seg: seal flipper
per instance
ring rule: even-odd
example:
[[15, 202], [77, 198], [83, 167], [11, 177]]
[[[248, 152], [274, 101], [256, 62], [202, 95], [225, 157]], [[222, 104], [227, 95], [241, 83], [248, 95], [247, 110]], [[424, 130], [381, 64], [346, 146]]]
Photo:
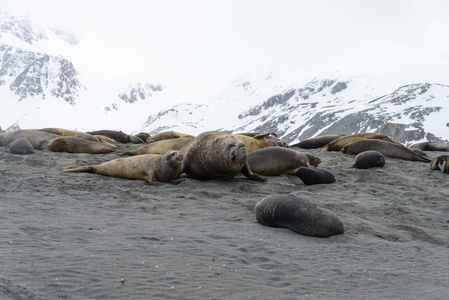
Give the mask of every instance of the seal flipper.
[[262, 177], [259, 175], [254, 173], [250, 170], [248, 162], [244, 165], [244, 166], [241, 171], [245, 177], [246, 177], [250, 180], [258, 181], [262, 182], [266, 182], [267, 180], [266, 178]]
[[445, 165], [446, 161], [444, 160], [440, 161], [438, 164], [438, 168], [439, 166], [440, 170], [444, 172], [445, 170]]
[[83, 172], [92, 173], [96, 173], [96, 168], [88, 165], [89, 166], [74, 166], [68, 167], [63, 170], [63, 172]]

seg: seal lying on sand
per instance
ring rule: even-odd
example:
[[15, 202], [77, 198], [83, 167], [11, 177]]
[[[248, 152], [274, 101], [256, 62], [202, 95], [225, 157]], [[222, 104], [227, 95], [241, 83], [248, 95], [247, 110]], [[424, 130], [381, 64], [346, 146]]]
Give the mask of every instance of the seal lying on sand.
[[36, 147], [36, 149], [44, 150], [45, 149], [55, 152], [83, 153], [96, 154], [104, 154], [113, 152], [117, 150], [117, 146], [106, 143], [102, 143], [94, 142], [76, 137], [70, 136], [62, 136], [54, 139], [41, 141]]
[[329, 143], [322, 148], [322, 150], [331, 151], [339, 151], [347, 144], [357, 141], [367, 139], [373, 139], [387, 141], [393, 143], [398, 143], [387, 136], [383, 134], [375, 133], [358, 133], [360, 134], [356, 134], [344, 136], [338, 138]]
[[293, 175], [295, 175], [302, 180], [304, 184], [308, 185], [321, 184], [328, 184], [333, 183], [336, 181], [335, 177], [330, 171], [322, 169], [305, 167], [301, 167], [299, 168], [293, 172]]
[[329, 143], [340, 137], [344, 136], [346, 135], [340, 134], [335, 134], [331, 135], [327, 135], [319, 136], [312, 138], [306, 139], [298, 143], [289, 146], [292, 147], [299, 147], [305, 149], [317, 149], [323, 147]]
[[63, 136], [80, 136], [85, 135], [88, 133], [76, 131], [59, 128], [43, 128], [38, 130], [41, 131], [57, 134]]
[[99, 130], [97, 131], [93, 131], [87, 132], [88, 134], [95, 135], [102, 135], [113, 139], [119, 142], [124, 143], [134, 143], [138, 144], [141, 143], [145, 143], [141, 139], [132, 135], [130, 135], [126, 134], [121, 131], [107, 130]]
[[288, 145], [284, 140], [265, 138], [271, 134], [272, 133], [263, 133], [265, 134], [260, 134], [256, 135], [253, 137], [245, 135], [233, 134], [236, 137], [242, 141], [245, 145], [248, 154], [249, 153], [250, 153], [257, 150], [269, 147], [288, 147]]
[[77, 166], [69, 167], [63, 170], [65, 172], [85, 172], [128, 179], [139, 180], [150, 182], [154, 181], [167, 182], [174, 180], [180, 175], [183, 159], [183, 155], [176, 151], [171, 151], [163, 155], [155, 155], [151, 154], [134, 156], [125, 158], [120, 158], [97, 165]]
[[361, 140], [345, 145], [341, 151], [346, 154], [356, 155], [362, 152], [369, 150], [375, 150], [383, 154], [384, 156], [392, 158], [397, 158], [405, 160], [413, 161], [430, 162], [431, 160], [418, 154], [410, 149], [403, 146], [397, 143], [393, 143], [381, 140], [373, 139], [364, 139], [366, 140]]
[[8, 145], [16, 139], [21, 138], [26, 138], [33, 146], [37, 150], [36, 145], [43, 140], [56, 138], [61, 136], [56, 134], [47, 132], [40, 131], [35, 129], [26, 129], [22, 130], [18, 130], [1, 134], [0, 137], [0, 146], [6, 147]]
[[449, 173], [449, 156], [447, 155], [442, 155], [435, 158], [431, 160], [430, 165], [431, 170], [440, 170], [444, 172], [445, 173]]
[[194, 137], [192, 136], [187, 134], [171, 131], [165, 131], [167, 132], [162, 132], [158, 134], [151, 136], [146, 140], [146, 143], [150, 143], [163, 140], [171, 139], [175, 139], [189, 137]]
[[309, 166], [317, 166], [322, 162], [319, 158], [311, 154], [300, 152], [290, 149], [278, 147], [268, 147], [252, 152], [248, 154], [248, 163], [252, 172], [262, 175], [275, 176], [283, 174], [291, 174], [298, 168], [302, 166], [308, 167]]
[[380, 167], [384, 166], [385, 162], [385, 158], [383, 154], [377, 151], [373, 150], [368, 150], [370, 151], [365, 151], [360, 153], [355, 157], [355, 161], [354, 164], [349, 168], [368, 169], [366, 168], [376, 167]]
[[334, 213], [327, 209], [321, 207], [306, 200], [286, 195], [272, 195], [264, 198], [257, 203], [254, 208], [257, 221], [264, 225], [274, 227], [288, 228], [297, 233], [304, 235], [318, 237], [327, 237], [344, 233], [343, 223]]
[[409, 148], [416, 149], [414, 148], [419, 149], [423, 151], [435, 151], [448, 152], [449, 150], [449, 144], [440, 142], [421, 142], [423, 143], [418, 143], [411, 146]]
[[12, 142], [7, 146], [5, 150], [9, 150], [11, 153], [24, 155], [25, 154], [30, 154], [34, 153], [34, 149], [29, 140], [24, 138], [18, 138]]
[[182, 173], [186, 173], [188, 177], [201, 180], [216, 179], [229, 179], [241, 172], [250, 180], [263, 181], [267, 180], [251, 171], [247, 161], [247, 151], [244, 143], [236, 137], [226, 132], [216, 131], [210, 131], [202, 133], [193, 139], [184, 147], [180, 151], [184, 156]]
[[115, 152], [114, 155], [122, 156], [127, 155], [155, 154], [164, 154], [171, 150], [179, 150], [189, 143], [193, 138], [181, 138], [162, 140], [153, 142], [149, 144], [138, 147], [132, 150], [124, 150]]

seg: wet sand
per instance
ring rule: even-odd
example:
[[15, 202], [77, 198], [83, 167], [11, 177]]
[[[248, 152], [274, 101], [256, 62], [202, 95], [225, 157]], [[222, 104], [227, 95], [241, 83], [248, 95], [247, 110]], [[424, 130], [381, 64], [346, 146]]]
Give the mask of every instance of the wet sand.
[[[25, 156], [10, 154], [0, 147], [0, 299], [258, 299], [445, 299], [449, 293], [449, 174], [430, 170], [428, 163], [406, 161], [388, 158], [384, 167], [365, 170], [348, 169], [355, 156], [317, 150], [300, 150], [320, 156], [322, 162], [319, 167], [331, 171], [337, 180], [334, 184], [306, 186], [298, 177], [285, 175], [267, 178], [267, 183], [248, 181], [242, 174], [228, 181], [200, 181], [189, 179], [174, 183], [149, 183], [84, 173], [62, 173], [63, 168], [73, 165], [95, 164], [115, 158], [109, 155], [70, 154], [41, 151]], [[307, 237], [286, 229], [266, 227], [256, 222], [253, 209], [256, 202], [266, 196], [274, 194], [291, 194], [326, 207], [338, 215], [345, 226], [345, 234], [326, 238]], [[443, 153], [428, 152], [433, 158]]]

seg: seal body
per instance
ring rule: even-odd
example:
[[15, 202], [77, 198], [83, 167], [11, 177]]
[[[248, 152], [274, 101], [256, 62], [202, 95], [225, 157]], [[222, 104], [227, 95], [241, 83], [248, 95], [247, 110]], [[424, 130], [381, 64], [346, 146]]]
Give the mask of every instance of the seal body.
[[319, 158], [311, 154], [299, 152], [291, 149], [279, 147], [268, 147], [252, 152], [248, 154], [248, 163], [251, 170], [253, 172], [261, 175], [276, 176], [283, 174], [292, 174], [298, 168], [302, 166], [308, 167], [309, 166], [318, 166], [321, 161]]
[[272, 133], [267, 133], [263, 134], [260, 134], [253, 136], [234, 134], [235, 138], [236, 137], [244, 143], [248, 154], [255, 151], [261, 149], [269, 147], [288, 147], [287, 143], [285, 141], [277, 139], [266, 138], [266, 136], [268, 136]]
[[113, 154], [121, 156], [126, 155], [130, 155], [153, 154], [164, 154], [171, 150], [179, 150], [188, 144], [193, 138], [189, 138], [185, 137], [187, 138], [182, 138], [162, 140], [153, 142], [149, 144], [138, 147], [132, 150], [128, 150], [118, 151]]
[[344, 227], [342, 222], [334, 213], [327, 209], [321, 207], [306, 200], [291, 196], [281, 195], [272, 195], [264, 198], [257, 203], [254, 208], [257, 221], [264, 225], [274, 227], [288, 228], [297, 233], [304, 235], [318, 237], [327, 237], [344, 233]]
[[187, 134], [171, 131], [165, 131], [167, 132], [162, 132], [158, 134], [150, 136], [151, 137], [147, 138], [146, 143], [150, 143], [163, 140], [171, 139], [175, 139], [189, 137], [194, 137], [192, 136]]
[[36, 145], [40, 142], [47, 139], [53, 139], [61, 136], [60, 135], [52, 133], [41, 131], [34, 129], [26, 129], [22, 130], [18, 130], [10, 132], [5, 133], [0, 135], [0, 146], [6, 147], [8, 145], [16, 139], [21, 138], [26, 138], [33, 146], [37, 150]]
[[40, 131], [52, 133], [63, 136], [82, 136], [87, 134], [88, 133], [76, 131], [59, 128], [43, 128], [38, 130]]
[[421, 143], [418, 143], [411, 146], [410, 148], [414, 149], [418, 149], [424, 151], [435, 151], [448, 152], [449, 150], [449, 144], [440, 142], [425, 142]]
[[323, 147], [329, 143], [340, 137], [344, 136], [346, 135], [340, 134], [335, 134], [331, 135], [327, 135], [319, 136], [312, 138], [306, 139], [298, 143], [289, 146], [292, 147], [299, 147], [305, 149], [317, 149]]
[[267, 181], [251, 171], [247, 161], [247, 154], [245, 144], [236, 137], [226, 132], [218, 131], [209, 131], [202, 133], [193, 139], [184, 147], [180, 151], [184, 156], [182, 173], [186, 173], [188, 177], [201, 180], [216, 179], [229, 179], [241, 172], [250, 180]]
[[16, 154], [22, 154], [20, 155], [30, 154], [34, 153], [34, 149], [32, 145], [28, 139], [22, 138], [18, 138], [9, 144], [6, 148], [7, 151], [8, 149], [11, 153]]
[[322, 150], [331, 151], [339, 151], [347, 144], [352, 143], [356, 141], [368, 139], [371, 139], [387, 141], [393, 143], [398, 143], [387, 136], [383, 134], [375, 133], [358, 133], [360, 134], [356, 134], [344, 136], [337, 138], [323, 147]]
[[308, 185], [321, 184], [328, 184], [333, 183], [336, 181], [335, 177], [330, 171], [317, 168], [301, 167], [299, 168], [293, 172], [293, 175], [295, 175], [302, 180], [304, 184]]
[[143, 180], [149, 182], [155, 181], [168, 182], [177, 178], [180, 174], [182, 166], [183, 156], [179, 151], [171, 151], [163, 155], [156, 155], [150, 154], [116, 159], [97, 165], [79, 166], [69, 167], [63, 170], [66, 172], [84, 172], [135, 180]]
[[383, 154], [378, 151], [373, 150], [369, 150], [360, 153], [355, 157], [355, 161], [351, 168], [365, 169], [373, 167], [380, 167], [384, 166], [385, 162], [385, 158]]
[[96, 131], [92, 131], [86, 133], [94, 135], [102, 135], [110, 138], [122, 143], [132, 143], [130, 142], [137, 143], [143, 143], [142, 139], [138, 139], [120, 131], [108, 130], [100, 130]]
[[384, 156], [392, 158], [397, 158], [405, 160], [426, 162], [430, 162], [430, 159], [426, 157], [420, 155], [408, 148], [401, 145], [397, 143], [393, 143], [381, 140], [371, 139], [365, 139], [350, 143], [344, 146], [341, 151], [346, 154], [356, 155], [362, 152], [369, 150], [375, 150], [383, 154]]
[[430, 163], [430, 169], [433, 170], [440, 170], [444, 172], [445, 173], [449, 173], [449, 156], [447, 155], [442, 155], [432, 159], [432, 161]]
[[55, 152], [83, 153], [96, 154], [104, 154], [113, 152], [117, 150], [117, 146], [107, 143], [102, 143], [94, 142], [80, 138], [71, 136], [63, 136], [50, 140], [46, 140], [42, 141], [37, 145], [37, 149], [44, 150], [46, 149]]

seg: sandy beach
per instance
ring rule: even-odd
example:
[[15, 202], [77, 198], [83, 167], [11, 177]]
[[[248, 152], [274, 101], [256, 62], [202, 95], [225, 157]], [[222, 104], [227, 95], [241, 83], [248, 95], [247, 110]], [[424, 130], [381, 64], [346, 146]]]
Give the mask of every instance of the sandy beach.
[[[364, 170], [348, 169], [355, 157], [338, 152], [295, 149], [317, 155], [322, 161], [319, 167], [333, 172], [337, 180], [332, 184], [306, 186], [298, 177], [285, 175], [267, 178], [267, 183], [250, 181], [241, 175], [226, 181], [215, 180], [205, 181], [186, 179], [172, 183], [149, 183], [84, 173], [62, 173], [66, 166], [100, 163], [117, 157], [109, 155], [55, 153], [46, 150], [23, 156], [9, 153], [0, 148], [0, 299], [446, 299], [449, 292], [449, 174], [430, 170], [428, 163], [386, 158], [385, 167]], [[290, 194], [313, 202], [333, 211], [344, 222], [345, 234], [324, 238], [302, 236], [288, 229], [266, 227], [256, 222], [254, 204], [267, 195]], [[426, 152], [432, 158], [444, 153]], [[132, 145], [118, 145], [123, 149]]]

